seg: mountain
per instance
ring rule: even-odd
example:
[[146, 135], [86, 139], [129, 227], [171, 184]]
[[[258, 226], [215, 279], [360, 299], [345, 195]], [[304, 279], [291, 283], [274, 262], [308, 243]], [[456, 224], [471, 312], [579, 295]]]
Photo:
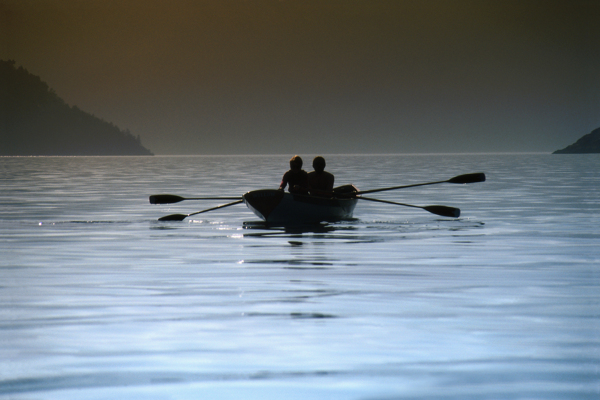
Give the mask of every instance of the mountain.
[[15, 61], [0, 60], [0, 155], [153, 155], [150, 151], [142, 146], [139, 136], [135, 137], [127, 130], [123, 131], [116, 126], [81, 110], [77, 107], [67, 105], [45, 82], [22, 67], [16, 68]]
[[600, 128], [597, 128], [590, 133], [585, 135], [575, 142], [575, 143], [568, 146], [563, 149], [553, 152], [553, 154], [572, 154], [595, 153], [600, 153]]

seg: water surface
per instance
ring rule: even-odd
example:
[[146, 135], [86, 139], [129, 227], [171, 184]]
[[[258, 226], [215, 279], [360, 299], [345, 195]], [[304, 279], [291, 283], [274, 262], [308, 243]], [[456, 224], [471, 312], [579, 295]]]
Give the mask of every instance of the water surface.
[[440, 204], [462, 208], [460, 219], [443, 218], [418, 209], [368, 202], [358, 203], [354, 220], [302, 229], [268, 229], [242, 204], [199, 215], [182, 222], [157, 222], [158, 216], [199, 211], [220, 203], [187, 201], [171, 205], [149, 205], [149, 194], [170, 193], [185, 196], [235, 196], [257, 188], [277, 188], [289, 156], [167, 157], [0, 157], [0, 360], [0, 399], [194, 399], [198, 398], [289, 399], [594, 399], [600, 397], [600, 247], [600, 158], [596, 155], [503, 154], [499, 155], [435, 155], [327, 156], [328, 169], [336, 175], [336, 184], [352, 183], [363, 189], [436, 181], [471, 172], [486, 172], [487, 182], [469, 185], [442, 184], [380, 193], [370, 196], [417, 205]]

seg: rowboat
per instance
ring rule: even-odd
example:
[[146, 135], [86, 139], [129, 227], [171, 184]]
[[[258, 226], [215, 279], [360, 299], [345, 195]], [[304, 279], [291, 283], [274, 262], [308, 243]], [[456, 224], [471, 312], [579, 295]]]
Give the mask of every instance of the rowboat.
[[332, 222], [351, 219], [358, 199], [355, 194], [359, 190], [352, 185], [344, 185], [334, 189], [333, 197], [323, 197], [308, 195], [288, 193], [281, 190], [269, 189], [256, 190], [245, 193], [242, 198], [246, 206], [267, 223], [282, 224], [299, 224], [318, 223], [323, 221]]
[[172, 214], [159, 218], [159, 221], [182, 221], [188, 217], [238, 204], [243, 203], [259, 217], [268, 223], [283, 224], [310, 224], [322, 222], [334, 222], [351, 219], [358, 199], [369, 201], [422, 209], [431, 213], [445, 217], [456, 218], [460, 217], [460, 209], [441, 205], [420, 206], [386, 200], [365, 197], [364, 194], [444, 183], [463, 184], [479, 182], [484, 182], [486, 178], [484, 173], [472, 173], [456, 176], [447, 180], [382, 188], [360, 191], [353, 185], [344, 185], [333, 189], [332, 196], [326, 197], [287, 193], [282, 190], [266, 189], [250, 191], [241, 196], [223, 197], [185, 197], [169, 194], [151, 195], [149, 199], [151, 204], [171, 204], [186, 200], [235, 200], [235, 201], [188, 214]]

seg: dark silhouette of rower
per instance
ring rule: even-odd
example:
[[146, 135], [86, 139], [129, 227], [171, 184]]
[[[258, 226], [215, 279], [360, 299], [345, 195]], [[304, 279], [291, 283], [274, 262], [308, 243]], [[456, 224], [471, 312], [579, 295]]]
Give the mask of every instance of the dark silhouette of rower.
[[280, 185], [279, 190], [284, 190], [288, 184], [289, 186], [288, 192], [298, 194], [308, 194], [308, 175], [306, 171], [302, 169], [303, 162], [300, 156], [296, 155], [290, 159], [290, 169], [284, 174]]
[[309, 191], [311, 195], [326, 197], [330, 197], [333, 195], [334, 175], [324, 170], [326, 165], [325, 159], [321, 156], [316, 156], [313, 161], [313, 165], [314, 171], [308, 173], [308, 181]]

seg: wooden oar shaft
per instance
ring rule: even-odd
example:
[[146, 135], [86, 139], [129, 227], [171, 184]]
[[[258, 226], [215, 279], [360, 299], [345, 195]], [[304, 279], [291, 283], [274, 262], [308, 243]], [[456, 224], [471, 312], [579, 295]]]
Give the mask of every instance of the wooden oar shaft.
[[239, 199], [239, 200], [229, 203], [221, 205], [207, 209], [192, 213], [187, 215], [188, 217], [194, 215], [195, 215], [222, 208], [238, 204], [243, 202], [244, 201], [243, 199]]
[[420, 206], [413, 205], [404, 203], [395, 202], [384, 200], [371, 198], [361, 197], [356, 197], [359, 199], [390, 204], [397, 205], [422, 209], [434, 214], [447, 217], [454, 218], [458, 218], [460, 215], [460, 209], [452, 207], [444, 206], [440, 205]]
[[485, 173], [470, 173], [457, 176], [447, 180], [431, 182], [389, 187], [355, 192], [355, 194], [359, 195], [372, 193], [400, 189], [421, 186], [445, 183], [466, 184], [471, 183], [482, 182], [486, 180]]
[[165, 216], [162, 217], [157, 220], [162, 221], [181, 221], [190, 216], [218, 209], [238, 204], [244, 201], [245, 200], [241, 199], [234, 202], [229, 203], [221, 205], [189, 214], [186, 215], [182, 214], [173, 214]]
[[357, 197], [358, 199], [384, 203], [398, 205], [416, 208], [422, 208], [424, 207], [414, 205], [396, 202], [385, 200], [378, 199], [365, 197], [359, 196], [361, 197]]
[[448, 182], [446, 181], [438, 181], [436, 182], [422, 183], [406, 185], [375, 189], [362, 191], [358, 191], [356, 194], [360, 195], [378, 192], [407, 188], [421, 186], [443, 183]]
[[238, 200], [242, 198], [240, 196], [232, 197], [200, 197], [186, 198], [181, 196], [168, 194], [159, 194], [155, 195], [151, 195], [149, 198], [149, 202], [152, 204], [170, 204], [180, 202], [186, 200]]
[[239, 196], [233, 196], [231, 197], [202, 197], [186, 198], [183, 200], [239, 200], [243, 199]]

